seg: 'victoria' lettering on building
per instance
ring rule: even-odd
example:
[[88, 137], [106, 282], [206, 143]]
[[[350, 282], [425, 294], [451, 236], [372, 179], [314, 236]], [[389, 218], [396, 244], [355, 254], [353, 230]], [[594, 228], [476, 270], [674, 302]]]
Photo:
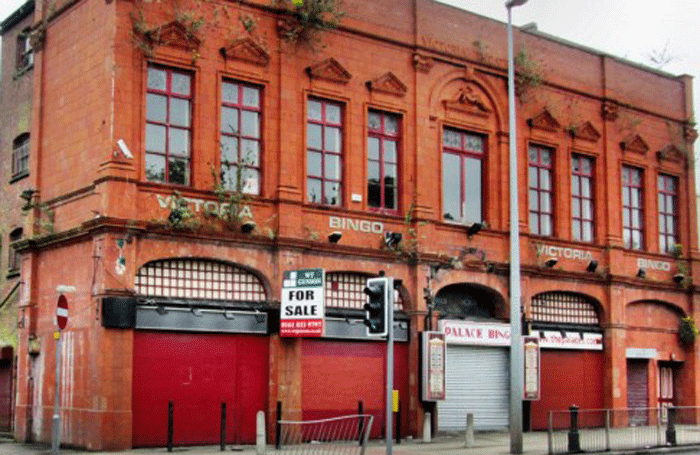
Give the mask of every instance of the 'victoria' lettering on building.
[[566, 248], [549, 245], [539, 244], [537, 247], [537, 254], [555, 257], [559, 257], [568, 259], [583, 260], [593, 260], [592, 252], [588, 251], [571, 248]]
[[334, 229], [353, 230], [358, 232], [380, 234], [384, 232], [384, 224], [380, 222], [365, 220], [346, 218], [331, 216], [329, 219], [329, 224], [330, 228]]
[[[211, 201], [207, 200], [183, 197], [183, 199], [192, 207], [195, 212], [199, 212], [203, 209], [204, 211], [221, 215], [225, 214], [229, 208], [230, 204], [226, 202], [221, 203], [216, 201]], [[157, 194], [156, 197], [161, 208], [165, 208], [174, 209], [176, 204], [175, 200], [171, 195], [165, 196]], [[252, 211], [248, 205], [244, 205], [239, 208], [238, 214], [239, 218], [253, 218]]]

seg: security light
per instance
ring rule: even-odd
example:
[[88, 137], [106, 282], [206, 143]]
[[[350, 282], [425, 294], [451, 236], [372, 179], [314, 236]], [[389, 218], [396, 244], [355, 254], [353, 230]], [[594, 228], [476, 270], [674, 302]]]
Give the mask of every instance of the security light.
[[342, 233], [339, 231], [334, 231], [329, 234], [328, 237], [329, 242], [333, 243], [337, 243], [341, 238], [342, 237]]
[[556, 258], [548, 258], [544, 263], [545, 266], [549, 268], [551, 268], [555, 266], [558, 262], [558, 259]]

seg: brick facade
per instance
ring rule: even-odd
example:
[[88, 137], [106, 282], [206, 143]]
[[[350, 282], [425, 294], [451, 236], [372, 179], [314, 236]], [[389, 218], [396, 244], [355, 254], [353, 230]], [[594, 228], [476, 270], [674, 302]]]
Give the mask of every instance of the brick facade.
[[[33, 201], [52, 210], [53, 220], [37, 207], [29, 215], [22, 251], [15, 434], [20, 439], [50, 440], [54, 376], [54, 313], [59, 284], [76, 287], [69, 295], [70, 319], [64, 335], [72, 344], [63, 370], [72, 380], [62, 387], [63, 442], [93, 450], [125, 449], [132, 446], [134, 329], [104, 328], [101, 305], [105, 296], [135, 296], [135, 274], [151, 260], [201, 257], [239, 266], [261, 278], [273, 315], [285, 270], [317, 267], [372, 276], [380, 271], [402, 280], [401, 293], [410, 333], [408, 348], [408, 420], [411, 434], [420, 434], [424, 405], [420, 399], [419, 336], [428, 313], [423, 290], [432, 268], [434, 292], [459, 284], [494, 295], [492, 318], [508, 320], [508, 119], [505, 25], [428, 0], [359, 2], [346, 0], [340, 28], [319, 33], [321, 43], [287, 42], [283, 38], [292, 7], [270, 7], [269, 2], [184, 2], [125, 0], [62, 0], [45, 12], [38, 4], [34, 19], [38, 37], [33, 70], [19, 80], [10, 78], [3, 60], [3, 88], [17, 86], [16, 120], [31, 116], [30, 173], [23, 183], [36, 190]], [[526, 327], [533, 327], [532, 297], [554, 291], [586, 296], [594, 303], [604, 340], [604, 406], [627, 407], [626, 359], [630, 349], [654, 349], [650, 363], [650, 406], [657, 405], [655, 380], [660, 360], [674, 362], [678, 370], [677, 404], [698, 406], [697, 348], [680, 344], [677, 332], [681, 317], [700, 318], [694, 279], [700, 273], [692, 148], [694, 137], [690, 77], [671, 76], [532, 32], [516, 30], [515, 49], [532, 64], [519, 73], [537, 72], [542, 82], [519, 85], [518, 118], [522, 295]], [[221, 162], [222, 87], [225, 81], [259, 88], [259, 190], [238, 202], [245, 216], [224, 222], [210, 214], [223, 206], [215, 190]], [[481, 219], [452, 220], [443, 215], [454, 190], [441, 185], [454, 169], [443, 166], [446, 130], [478, 136], [482, 140]], [[399, 119], [397, 174], [398, 212], [374, 207], [369, 192], [367, 123], [372, 112], [388, 113]], [[302, 340], [282, 337], [269, 334], [268, 430], [279, 400], [290, 418], [302, 417]], [[531, 145], [551, 150], [552, 236], [531, 235], [528, 154]], [[340, 128], [341, 139], [324, 143], [323, 179], [341, 184], [326, 205], [310, 202], [316, 158], [309, 118], [313, 99], [341, 107], [339, 124], [324, 112], [325, 127]], [[593, 242], [573, 241], [572, 155], [592, 159]], [[190, 121], [173, 118], [182, 94], [168, 85], [171, 116], [162, 121], [147, 99], [159, 82], [149, 80], [149, 70], [162, 69], [189, 76]], [[626, 166], [641, 170], [643, 242], [637, 250], [625, 246], [623, 206], [623, 170]], [[678, 259], [660, 248], [658, 175], [672, 176], [677, 184], [675, 237], [683, 249]], [[183, 156], [176, 141], [164, 142], [167, 151], [146, 150], [162, 143], [145, 133], [147, 122], [175, 134], [189, 131], [187, 185], [167, 185]], [[175, 228], [168, 221], [181, 195], [194, 216]], [[2, 121], [2, 170], [6, 176], [7, 129], [19, 133], [21, 124]], [[401, 232], [404, 238], [396, 250], [384, 245], [383, 232]], [[169, 158], [166, 177], [154, 177], [161, 155]], [[3, 214], [18, 212], [15, 197], [3, 199]], [[334, 173], [332, 147], [342, 148], [340, 173]], [[2, 224], [4, 260], [8, 226], [23, 219], [15, 216]], [[239, 225], [250, 217], [257, 223], [252, 233], [242, 233]], [[467, 235], [467, 229], [474, 220], [485, 225], [479, 234]], [[343, 233], [338, 244], [327, 241], [333, 230]], [[11, 111], [3, 96], [3, 120]], [[543, 264], [551, 256], [559, 261], [551, 268]], [[585, 271], [592, 259], [599, 263], [595, 271]], [[19, 87], [31, 78], [34, 88]], [[461, 185], [473, 183], [456, 175]]]

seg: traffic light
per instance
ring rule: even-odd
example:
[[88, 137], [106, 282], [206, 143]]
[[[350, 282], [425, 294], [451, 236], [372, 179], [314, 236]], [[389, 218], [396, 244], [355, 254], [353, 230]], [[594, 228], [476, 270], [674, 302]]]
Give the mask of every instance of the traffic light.
[[389, 279], [385, 277], [373, 278], [367, 280], [367, 285], [364, 289], [364, 293], [368, 295], [369, 301], [363, 305], [366, 312], [363, 323], [367, 326], [367, 336], [386, 336], [388, 333], [387, 323], [388, 325], [389, 297]]

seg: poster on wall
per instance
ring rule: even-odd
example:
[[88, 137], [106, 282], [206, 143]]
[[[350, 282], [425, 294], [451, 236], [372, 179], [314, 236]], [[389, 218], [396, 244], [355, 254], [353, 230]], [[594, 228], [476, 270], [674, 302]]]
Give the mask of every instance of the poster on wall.
[[539, 339], [536, 337], [523, 337], [524, 359], [524, 400], [536, 401], [540, 399], [540, 352]]
[[446, 347], [445, 334], [440, 332], [423, 332], [422, 355], [423, 379], [423, 390], [422, 397], [423, 401], [436, 401], [445, 399], [445, 365]]
[[305, 269], [285, 271], [281, 299], [280, 328], [280, 336], [287, 337], [322, 337], [324, 332], [325, 282], [325, 273], [323, 269]]

